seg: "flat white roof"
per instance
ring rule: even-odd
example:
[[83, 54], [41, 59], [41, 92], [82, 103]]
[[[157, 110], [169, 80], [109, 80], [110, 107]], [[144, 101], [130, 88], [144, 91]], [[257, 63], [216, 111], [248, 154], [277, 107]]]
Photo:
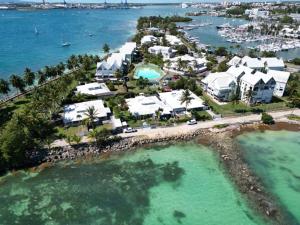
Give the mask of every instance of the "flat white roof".
[[112, 112], [109, 108], [105, 107], [102, 100], [93, 100], [95, 101], [90, 101], [73, 104], [64, 106], [64, 114], [63, 119], [64, 123], [69, 123], [82, 121], [88, 117], [88, 116], [84, 114], [86, 113], [88, 108], [90, 107], [94, 107], [96, 111], [96, 117], [98, 118], [102, 118], [107, 117], [107, 115]]
[[281, 59], [274, 57], [270, 57], [268, 58], [262, 58], [263, 61], [266, 62], [267, 66], [270, 67], [282, 67], [282, 69], [285, 65], [284, 66], [284, 61]]
[[173, 35], [165, 35], [167, 41], [171, 43], [169, 44], [182, 44], [181, 40], [177, 37]]
[[156, 41], [157, 39], [155, 36], [151, 35], [148, 35], [144, 36], [141, 40], [142, 45], [143, 43]]
[[162, 114], [163, 114], [167, 115], [171, 113], [172, 109], [161, 101], [155, 96], [147, 96], [149, 97], [143, 96], [138, 96], [134, 98], [126, 99], [127, 106], [128, 104], [129, 112], [133, 115], [138, 116], [151, 115], [155, 114], [156, 111], [160, 109], [162, 110]]
[[241, 64], [251, 68], [261, 68], [265, 67], [265, 63], [267, 67], [284, 67], [284, 61], [281, 59], [274, 57], [255, 58], [252, 58], [248, 56], [242, 57]]
[[172, 50], [171, 47], [162, 46], [156, 45], [151, 47], [150, 46], [149, 50], [161, 51], [168, 52]]
[[[166, 104], [170, 106], [172, 109], [173, 110], [184, 108], [186, 107], [185, 103], [181, 103], [181, 98], [183, 94], [184, 90], [180, 89], [182, 90], [175, 90], [171, 92], [167, 92], [159, 93], [159, 96], [162, 101]], [[190, 91], [190, 92], [192, 99], [190, 103], [187, 108], [190, 109], [200, 108], [204, 107], [203, 100]]]
[[124, 55], [125, 54], [132, 54], [135, 49], [137, 45], [136, 42], [127, 42], [119, 49], [120, 53]]
[[101, 83], [93, 82], [95, 83], [91, 83], [83, 85], [77, 86], [77, 93], [85, 94], [90, 95], [106, 95], [111, 94], [111, 92], [105, 83]]
[[220, 77], [222, 77], [228, 75], [227, 72], [219, 72], [215, 73], [212, 73], [208, 74], [205, 78], [200, 81], [203, 82], [201, 83], [208, 84], [212, 82], [216, 79]]
[[234, 66], [240, 63], [241, 59], [240, 57], [236, 56], [234, 56], [227, 64], [227, 65], [232, 66]]
[[252, 68], [262, 68], [266, 65], [264, 65], [265, 62], [261, 59], [256, 58], [252, 58], [248, 56], [244, 56], [242, 59], [241, 64], [242, 62], [242, 65]]

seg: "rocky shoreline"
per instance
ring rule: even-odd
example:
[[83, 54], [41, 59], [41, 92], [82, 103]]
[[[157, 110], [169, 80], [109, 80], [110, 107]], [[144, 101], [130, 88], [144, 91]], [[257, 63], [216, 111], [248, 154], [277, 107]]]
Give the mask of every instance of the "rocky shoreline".
[[300, 130], [299, 124], [294, 124], [284, 123], [274, 126], [267, 126], [257, 123], [258, 124], [240, 125], [235, 125], [220, 129], [202, 129], [186, 134], [172, 136], [151, 138], [145, 137], [134, 137], [123, 139], [101, 149], [92, 144], [85, 144], [74, 146], [69, 146], [47, 150], [31, 155], [31, 159], [33, 159], [43, 167], [43, 163], [48, 165], [59, 161], [66, 160], [84, 159], [113, 153], [122, 152], [156, 144], [162, 145], [165, 144], [169, 145], [174, 143], [188, 141], [192, 140], [204, 145], [208, 146], [217, 151], [221, 165], [225, 168], [229, 175], [231, 180], [235, 183], [241, 193], [247, 196], [252, 207], [265, 217], [272, 221], [272, 224], [285, 224], [284, 210], [279, 207], [273, 197], [266, 191], [261, 183], [251, 170], [243, 158], [242, 152], [235, 140], [236, 136], [244, 132], [259, 130], [277, 130], [281, 129], [294, 130]]

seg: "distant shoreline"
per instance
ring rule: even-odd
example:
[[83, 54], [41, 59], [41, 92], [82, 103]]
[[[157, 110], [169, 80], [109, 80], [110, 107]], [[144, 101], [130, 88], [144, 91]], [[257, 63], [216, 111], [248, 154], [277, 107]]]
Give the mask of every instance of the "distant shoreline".
[[65, 5], [61, 3], [45, 3], [47, 4], [39, 3], [31, 3], [23, 2], [21, 3], [0, 3], [0, 11], [7, 10], [27, 11], [44, 10], [62, 9], [67, 10], [81, 9], [96, 10], [118, 9], [134, 9], [138, 7], [159, 6], [178, 6], [181, 4], [179, 3], [130, 3], [126, 4], [114, 3], [106, 3], [108, 4], [100, 3], [79, 3], [81, 4], [73, 3], [68, 3]]

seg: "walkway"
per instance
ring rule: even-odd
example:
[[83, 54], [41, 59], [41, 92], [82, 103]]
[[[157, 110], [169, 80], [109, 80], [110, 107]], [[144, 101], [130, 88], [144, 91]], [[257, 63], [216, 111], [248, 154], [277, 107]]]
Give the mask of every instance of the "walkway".
[[[199, 129], [211, 128], [219, 124], [228, 124], [230, 125], [257, 122], [261, 121], [261, 115], [259, 114], [252, 114], [252, 115], [237, 117], [225, 118], [221, 118], [217, 120], [212, 121], [200, 122], [198, 124], [194, 125], [188, 125], [186, 124], [175, 126], [176, 127], [159, 128], [147, 130], [142, 129], [138, 130], [138, 132], [130, 134], [120, 134], [120, 136], [125, 137], [137, 136], [141, 135], [143, 136], [147, 136], [150, 138], [159, 136], [161, 137], [165, 137], [184, 134], [195, 131]], [[300, 109], [296, 109], [298, 110], [293, 110], [274, 112], [269, 112], [270, 115], [277, 121], [284, 118], [292, 113], [298, 116], [300, 116]]]
[[[217, 120], [202, 122], [198, 122], [198, 124], [194, 125], [181, 124], [181, 125], [169, 127], [160, 127], [153, 129], [138, 129], [138, 131], [134, 133], [123, 133], [118, 135], [124, 138], [126, 137], [130, 137], [147, 136], [148, 138], [161, 137], [166, 137], [185, 134], [196, 131], [196, 130], [201, 129], [212, 128], [216, 125], [223, 124], [227, 124], [231, 125], [257, 122], [261, 121], [261, 114], [253, 114], [247, 116], [231, 117], [221, 118]], [[292, 114], [300, 116], [300, 109], [293, 110], [282, 111], [272, 112], [268, 112], [274, 119], [278, 121], [282, 120], [287, 121], [286, 116]], [[60, 147], [69, 145], [63, 140], [58, 140], [53, 143], [52, 147]], [[89, 141], [87, 137], [83, 137], [82, 143], [86, 143]]]

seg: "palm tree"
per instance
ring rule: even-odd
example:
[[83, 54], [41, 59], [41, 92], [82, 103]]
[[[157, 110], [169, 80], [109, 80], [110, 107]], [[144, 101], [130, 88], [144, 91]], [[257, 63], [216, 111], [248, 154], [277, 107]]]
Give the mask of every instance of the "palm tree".
[[69, 70], [74, 69], [78, 66], [79, 62], [78, 63], [78, 59], [75, 55], [71, 55], [69, 59], [67, 61], [67, 67]]
[[159, 109], [155, 111], [155, 116], [157, 120], [158, 121], [159, 121], [162, 113], [163, 109], [159, 108]]
[[33, 85], [35, 78], [35, 74], [30, 70], [32, 69], [26, 68], [25, 69], [23, 79], [26, 85], [31, 86]]
[[110, 49], [109, 45], [106, 43], [103, 45], [103, 52], [105, 53], [109, 53]]
[[96, 118], [97, 112], [97, 111], [94, 106], [90, 106], [92, 107], [88, 107], [85, 113], [83, 114], [87, 116], [87, 123], [88, 129], [90, 125], [94, 130], [94, 123]]
[[178, 70], [181, 70], [183, 67], [183, 62], [180, 57], [179, 59], [178, 57], [177, 64]]
[[191, 102], [193, 98], [192, 99], [191, 94], [189, 90], [187, 88], [182, 94], [181, 99], [180, 97], [181, 104], [185, 103], [186, 107], [186, 113], [188, 109], [188, 106]]
[[0, 80], [0, 93], [3, 94], [7, 95], [9, 91], [10, 91], [9, 82], [5, 81], [7, 80], [1, 79]]
[[253, 92], [252, 88], [251, 88], [247, 91], [246, 95], [248, 102], [250, 105], [252, 104]]
[[21, 92], [23, 92], [25, 89], [25, 84], [22, 78], [19, 76], [13, 74], [13, 75], [10, 76], [10, 82], [13, 87], [17, 89]]
[[120, 70], [121, 69], [117, 69], [114, 74], [117, 79], [118, 77], [118, 79], [122, 78], [122, 74]]
[[65, 70], [65, 64], [62, 62], [60, 62], [56, 67], [57, 76], [59, 76], [63, 74]]
[[40, 85], [46, 82], [47, 78], [45, 74], [46, 73], [43, 73], [40, 69], [38, 72], [38, 84]]

